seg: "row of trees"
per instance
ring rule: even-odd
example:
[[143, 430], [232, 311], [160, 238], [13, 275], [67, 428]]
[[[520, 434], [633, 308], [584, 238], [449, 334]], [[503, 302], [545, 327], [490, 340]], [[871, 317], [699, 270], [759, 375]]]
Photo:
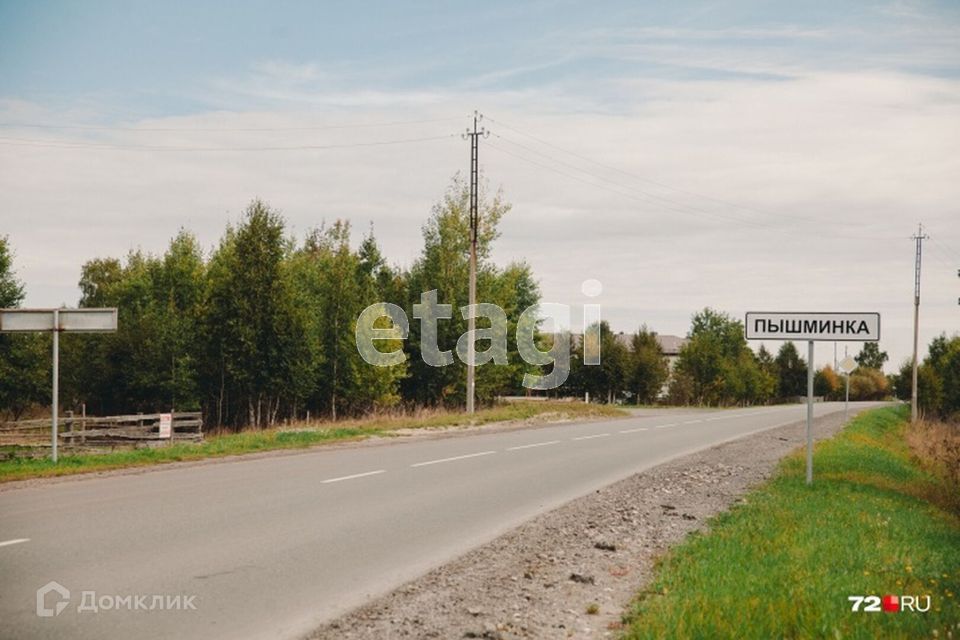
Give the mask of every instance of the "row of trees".
[[588, 396], [593, 399], [607, 403], [624, 400], [639, 404], [650, 404], [657, 401], [669, 376], [668, 363], [661, 350], [656, 334], [645, 325], [629, 336], [614, 333], [606, 321], [589, 328], [594, 332], [599, 331], [601, 360], [599, 365], [584, 366], [584, 355], [585, 345], [583, 340], [574, 340], [571, 345], [571, 369], [569, 378], [565, 385], [556, 391], [561, 395]]
[[[918, 403], [922, 412], [929, 416], [956, 420], [960, 419], [960, 334], [948, 338], [944, 333], [932, 340], [928, 348], [928, 355], [918, 367]], [[910, 399], [912, 391], [912, 361], [906, 360], [902, 364], [898, 373], [894, 376], [897, 397], [906, 400]]]
[[[125, 259], [99, 258], [83, 264], [80, 281], [81, 307], [114, 306], [120, 309], [120, 329], [116, 335], [63, 335], [61, 343], [63, 405], [102, 414], [171, 409], [204, 411], [209, 425], [262, 426], [309, 413], [337, 418], [399, 405], [460, 405], [465, 397], [465, 366], [433, 367], [424, 362], [420, 322], [413, 321], [404, 347], [408, 360], [392, 367], [371, 367], [360, 358], [355, 341], [355, 322], [362, 308], [383, 301], [399, 304], [410, 318], [422, 292], [436, 290], [440, 302], [453, 305], [453, 318], [438, 323], [438, 349], [453, 350], [468, 324], [457, 310], [467, 303], [468, 185], [456, 178], [423, 227], [424, 246], [418, 259], [407, 269], [386, 264], [372, 231], [353, 249], [350, 224], [339, 220], [311, 231], [299, 241], [288, 236], [282, 216], [263, 202], [253, 201], [237, 224], [228, 226], [217, 247], [207, 256], [191, 233], [181, 230], [161, 256], [132, 251]], [[754, 353], [745, 340], [741, 321], [708, 307], [693, 316], [690, 330], [672, 373], [654, 332], [644, 325], [631, 335], [615, 334], [605, 322], [598, 327], [602, 357], [600, 366], [584, 366], [584, 341], [572, 340], [570, 378], [555, 394], [584, 396], [607, 402], [652, 403], [665, 398], [673, 404], [748, 405], [806, 395], [807, 366], [792, 342], [785, 342], [774, 356], [763, 345]], [[508, 321], [508, 364], [477, 368], [478, 401], [526, 392], [521, 383], [525, 373], [544, 373], [520, 358], [514, 334], [521, 311], [540, 302], [539, 289], [527, 264], [494, 265], [490, 254], [500, 220], [510, 209], [499, 194], [481, 198], [482, 224], [479, 235], [478, 299], [503, 307]], [[48, 403], [50, 336], [0, 334], [0, 411], [17, 416], [33, 404]], [[919, 376], [924, 409], [946, 415], [959, 409], [960, 339], [942, 336], [933, 342]], [[909, 397], [909, 372], [888, 379], [880, 372], [887, 357], [874, 342], [865, 344], [850, 380], [850, 399], [878, 399], [888, 396], [894, 384], [899, 397]], [[6, 239], [0, 237], [0, 307], [17, 307], [24, 298], [23, 285], [14, 277], [12, 252]], [[829, 399], [842, 399], [845, 381], [827, 366], [815, 373], [815, 393]], [[541, 349], [557, 337], [540, 335]]]
[[[290, 417], [356, 415], [406, 402], [427, 405], [462, 404], [465, 392], [465, 366], [429, 367], [420, 359], [420, 323], [411, 321], [406, 362], [392, 367], [371, 367], [360, 358], [355, 342], [355, 322], [362, 309], [381, 300], [398, 304], [410, 315], [422, 292], [437, 289], [440, 302], [453, 305], [453, 318], [439, 323], [439, 349], [453, 349], [467, 326], [458, 309], [467, 303], [469, 186], [457, 177], [423, 227], [424, 245], [420, 256], [408, 270], [390, 266], [384, 260], [372, 231], [353, 249], [350, 224], [340, 221], [311, 231], [300, 242], [288, 237], [283, 216], [261, 201], [252, 202], [236, 225], [229, 225], [217, 247], [207, 257], [192, 234], [181, 230], [161, 256], [132, 251], [125, 259], [99, 258], [82, 265], [80, 307], [119, 307], [119, 331], [114, 335], [63, 335], [61, 342], [61, 387], [64, 406], [101, 414], [172, 409], [204, 411], [209, 424], [232, 426], [265, 426]], [[520, 311], [539, 302], [540, 293], [528, 265], [519, 262], [498, 268], [489, 258], [500, 220], [510, 209], [498, 193], [491, 198], [481, 194], [481, 227], [479, 237], [478, 299], [503, 307], [509, 320], [508, 366], [478, 367], [477, 394], [481, 402], [500, 394], [518, 393], [527, 366], [517, 354], [514, 331]], [[1, 335], [0, 340], [0, 409], [17, 414], [32, 403], [48, 403], [49, 335]], [[5, 238], [0, 245], [0, 307], [17, 307], [23, 300], [23, 288], [13, 275], [11, 251]]]
[[[745, 341], [742, 322], [724, 313], [708, 308], [694, 315], [687, 342], [681, 351], [670, 381], [668, 399], [675, 404], [738, 405], [760, 404], [807, 395], [807, 365], [792, 342], [784, 342], [774, 357], [763, 344], [755, 353]], [[858, 366], [850, 375], [850, 398], [854, 400], [882, 399], [890, 394], [891, 386], [881, 370], [888, 356], [874, 343], [866, 343], [856, 358]], [[814, 372], [815, 394], [831, 400], [843, 399], [845, 391], [844, 380], [828, 366]]]

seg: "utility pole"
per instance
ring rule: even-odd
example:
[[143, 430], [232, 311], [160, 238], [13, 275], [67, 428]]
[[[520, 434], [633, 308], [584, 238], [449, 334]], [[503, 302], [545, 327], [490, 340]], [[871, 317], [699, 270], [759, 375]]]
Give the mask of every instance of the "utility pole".
[[911, 421], [916, 422], [918, 415], [918, 331], [920, 296], [920, 287], [922, 252], [922, 242], [930, 237], [923, 233], [922, 223], [918, 225], [918, 233], [910, 238], [916, 241], [915, 272], [914, 318], [913, 354], [912, 367], [911, 410]]
[[[474, 110], [472, 131], [468, 128], [463, 136], [465, 140], [469, 137], [471, 144], [471, 155], [469, 207], [470, 239], [469, 272], [469, 305], [476, 305], [476, 300], [477, 240], [479, 223], [478, 202], [479, 171], [478, 162], [478, 150], [480, 137], [487, 137], [490, 133], [483, 128], [477, 128], [483, 116]], [[475, 317], [472, 313], [468, 319], [468, 334], [470, 338], [468, 343], [467, 358], [466, 409], [468, 414], [473, 414], [475, 410], [475, 338], [476, 322]]]

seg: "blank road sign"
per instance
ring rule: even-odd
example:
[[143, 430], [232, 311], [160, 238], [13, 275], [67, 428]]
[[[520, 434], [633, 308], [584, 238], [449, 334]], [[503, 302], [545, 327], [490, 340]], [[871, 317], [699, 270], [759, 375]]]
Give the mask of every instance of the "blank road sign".
[[118, 314], [117, 309], [71, 309], [59, 311], [59, 318], [60, 330], [74, 332], [111, 332], [117, 330], [118, 320]]
[[745, 329], [745, 336], [747, 340], [758, 339], [816, 341], [878, 341], [880, 337], [880, 314], [873, 312], [854, 313], [850, 312], [813, 312], [809, 313], [791, 312], [748, 312], [746, 316]]
[[51, 310], [27, 310], [5, 309], [0, 311], [0, 331], [9, 332], [26, 332], [49, 331], [53, 331], [53, 314]]
[[87, 309], [0, 309], [0, 332], [22, 332], [53, 331], [55, 314], [58, 318], [58, 330], [68, 332], [112, 332], [117, 330], [118, 322], [118, 312], [116, 308], [91, 308]]

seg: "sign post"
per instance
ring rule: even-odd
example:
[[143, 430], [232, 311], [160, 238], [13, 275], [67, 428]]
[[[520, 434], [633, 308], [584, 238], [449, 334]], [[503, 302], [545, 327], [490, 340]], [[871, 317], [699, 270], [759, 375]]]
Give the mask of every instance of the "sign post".
[[[745, 339], [750, 340], [804, 340], [808, 341], [807, 378], [807, 415], [806, 434], [807, 438], [806, 481], [808, 485], [813, 483], [813, 435], [812, 431], [814, 388], [814, 341], [880, 341], [880, 313], [818, 312], [807, 313], [797, 312], [747, 312], [745, 322]], [[849, 391], [849, 374], [847, 380], [847, 394]]]
[[846, 422], [849, 400], [849, 387], [850, 375], [856, 365], [856, 361], [849, 356], [845, 356], [844, 360], [840, 361], [840, 369], [844, 372], [845, 380], [845, 394], [844, 417]]
[[59, 370], [59, 333], [64, 332], [97, 333], [117, 331], [119, 311], [115, 308], [84, 308], [82, 309], [0, 309], [0, 332], [52, 332], [52, 378], [51, 459], [55, 464], [58, 459]]

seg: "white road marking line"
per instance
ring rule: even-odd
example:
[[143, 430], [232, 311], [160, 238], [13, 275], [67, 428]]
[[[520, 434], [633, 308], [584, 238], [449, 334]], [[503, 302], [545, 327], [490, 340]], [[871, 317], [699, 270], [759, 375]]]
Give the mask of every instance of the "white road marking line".
[[653, 427], [656, 429], [660, 429], [672, 427], [676, 426], [680, 423], [669, 423], [671, 424], [659, 425]]
[[552, 440], [554, 441], [549, 441], [517, 446], [507, 448], [506, 451], [513, 451], [531, 448], [551, 445], [556, 444], [562, 442], [558, 440]]
[[691, 424], [696, 424], [702, 422], [702, 420], [699, 419], [695, 420], [687, 421], [683, 423], [684, 425]]
[[577, 437], [572, 438], [571, 440], [576, 441], [586, 440], [595, 438], [606, 437], [610, 435], [609, 433], [603, 433], [601, 434], [596, 434]]
[[636, 428], [632, 429], [624, 430], [619, 431], [619, 433], [624, 434], [646, 431], [649, 429], [645, 427], [639, 427], [641, 428]]
[[409, 466], [414, 467], [421, 467], [441, 463], [465, 459], [481, 456], [495, 454], [497, 451], [485, 451], [476, 453], [433, 460], [412, 464]]
[[381, 469], [373, 471], [355, 474], [323, 480], [321, 483], [324, 484], [328, 483], [332, 483], [369, 476], [385, 473], [386, 470]]
[[7, 546], [30, 541], [30, 538], [24, 538], [20, 539], [13, 539], [1, 542], [0, 543], [0, 547]]

